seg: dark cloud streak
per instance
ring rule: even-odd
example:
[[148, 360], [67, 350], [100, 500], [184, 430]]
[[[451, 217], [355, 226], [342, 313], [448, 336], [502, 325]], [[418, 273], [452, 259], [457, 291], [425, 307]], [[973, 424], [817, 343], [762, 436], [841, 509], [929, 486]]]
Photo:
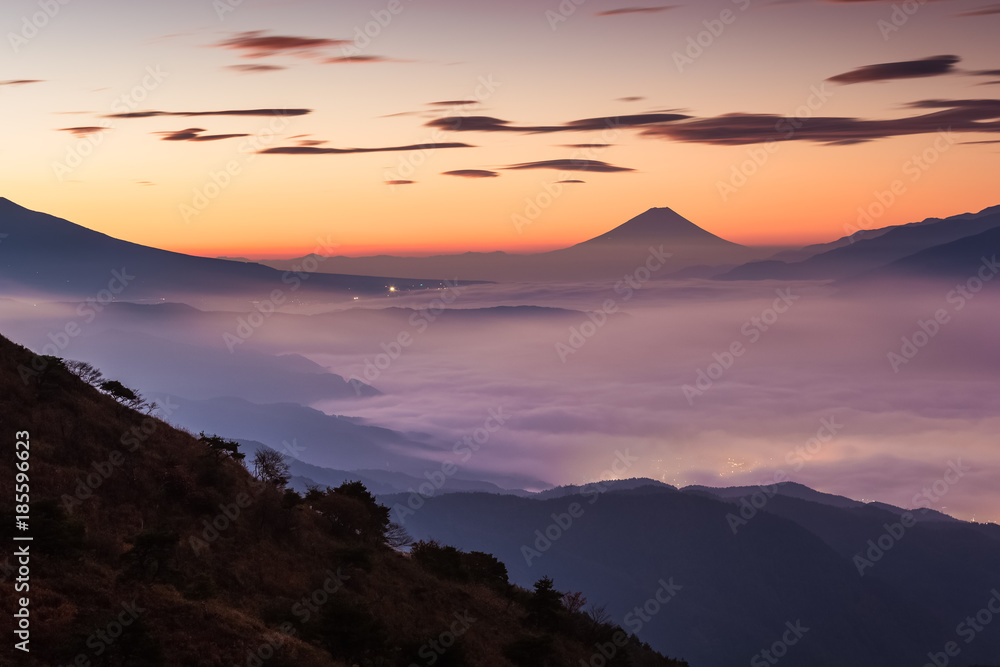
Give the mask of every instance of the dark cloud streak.
[[631, 168], [620, 167], [596, 160], [578, 159], [557, 159], [522, 163], [508, 166], [503, 168], [510, 170], [545, 169], [550, 169], [566, 171], [584, 171], [609, 173], [618, 172], [633, 172]]
[[321, 61], [325, 64], [362, 64], [371, 63], [394, 62], [408, 62], [377, 55], [354, 55], [352, 56], [342, 56], [325, 58]]
[[127, 119], [167, 116], [192, 117], [197, 116], [299, 116], [311, 113], [313, 109], [254, 109], [207, 111], [191, 111], [175, 112], [154, 110], [150, 111], [141, 111], [107, 115], [106, 118]]
[[467, 178], [476, 179], [500, 177], [500, 174], [495, 171], [476, 169], [461, 169], [444, 172], [442, 172], [442, 175], [446, 175]]
[[112, 129], [106, 126], [80, 126], [76, 127], [61, 128], [57, 131], [69, 132], [77, 137], [84, 137], [99, 133], [103, 131]]
[[264, 31], [257, 31], [239, 32], [229, 39], [216, 43], [211, 46], [237, 51], [242, 58], [260, 58], [278, 55], [291, 55], [299, 57], [314, 58], [323, 50], [349, 44], [351, 40], [303, 37], [282, 35], [269, 35]]
[[603, 17], [633, 14], [642, 14], [657, 13], [676, 8], [676, 5], [669, 5], [665, 6], [641, 7], [631, 7], [621, 8], [597, 12], [595, 16]]
[[995, 3], [981, 8], [980, 8], [957, 14], [954, 16], [961, 17], [967, 17], [988, 16], [1000, 14], [1000, 3]]
[[228, 66], [225, 68], [244, 73], [259, 73], [284, 70], [288, 67], [268, 64], [237, 64]]
[[808, 141], [833, 145], [845, 145], [898, 136], [934, 133], [944, 131], [959, 133], [973, 132], [994, 133], [1000, 132], [1000, 100], [990, 99], [973, 100], [924, 100], [912, 103], [908, 107], [919, 109], [934, 109], [931, 113], [895, 119], [871, 120], [848, 117], [827, 117], [791, 118], [770, 114], [735, 113], [677, 123], [660, 125], [643, 129], [641, 135], [691, 143], [702, 143], [718, 145], [742, 145], [775, 141]]
[[961, 60], [958, 56], [950, 55], [943, 55], [914, 60], [868, 65], [828, 78], [827, 81], [845, 85], [869, 82], [936, 76], [956, 73], [954, 67]]
[[427, 123], [426, 126], [454, 131], [511, 132], [522, 133], [545, 133], [600, 130], [639, 126], [687, 119], [689, 116], [678, 114], [651, 113], [589, 118], [572, 121], [559, 125], [535, 126], [520, 126], [510, 125], [510, 121], [488, 116], [454, 116], [435, 119]]
[[161, 136], [164, 141], [194, 141], [198, 142], [205, 141], [213, 141], [250, 136], [244, 133], [230, 134], [204, 135], [205, 129], [201, 128], [189, 128], [184, 130], [176, 131], [159, 132], [153, 133]]
[[270, 148], [258, 152], [262, 154], [309, 155], [328, 154], [347, 154], [402, 151], [415, 150], [431, 150], [443, 148], [470, 148], [475, 147], [468, 144], [457, 142], [448, 142], [444, 143], [430, 143], [374, 148], [322, 148], [310, 146], [290, 146]]

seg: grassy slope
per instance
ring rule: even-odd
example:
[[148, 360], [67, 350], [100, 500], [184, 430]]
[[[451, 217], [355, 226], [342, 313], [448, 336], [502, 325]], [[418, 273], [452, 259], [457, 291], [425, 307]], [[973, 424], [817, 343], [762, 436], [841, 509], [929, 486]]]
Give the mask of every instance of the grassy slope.
[[[19, 665], [187, 665], [243, 665], [284, 627], [292, 630], [265, 665], [429, 664], [430, 653], [419, 649], [448, 629], [457, 612], [477, 619], [454, 647], [435, 660], [435, 664], [508, 665], [503, 648], [516, 641], [544, 634], [551, 638], [551, 665], [576, 665], [594, 655], [593, 641], [600, 633], [580, 615], [566, 615], [550, 633], [528, 628], [525, 617], [529, 593], [439, 578], [404, 556], [385, 548], [349, 544], [332, 537], [327, 520], [304, 504], [289, 507], [278, 490], [257, 484], [237, 460], [218, 457], [195, 438], [157, 419], [126, 409], [51, 361], [39, 376], [23, 382], [17, 368], [32, 365], [33, 353], [0, 337], [0, 426], [5, 454], [0, 461], [0, 498], [14, 497], [14, 432], [28, 429], [31, 437], [31, 654], [14, 651], [8, 641], [0, 649], [0, 664], [13, 656]], [[195, 550], [192, 537], [211, 537], [203, 523], [220, 515], [220, 504], [232, 509], [241, 498], [245, 506], [206, 547]], [[11, 562], [13, 521], [6, 499], [0, 532], [0, 567]], [[130, 602], [143, 610], [109, 646], [95, 632], [116, 633], [115, 616]], [[350, 579], [311, 611], [300, 602], [315, 594], [318, 602], [329, 573], [339, 571]], [[2, 574], [0, 614], [14, 613], [14, 581], [8, 569]], [[635, 665], [677, 665], [635, 644], [629, 651]], [[96, 487], [89, 497], [66, 502], [89, 474]]]

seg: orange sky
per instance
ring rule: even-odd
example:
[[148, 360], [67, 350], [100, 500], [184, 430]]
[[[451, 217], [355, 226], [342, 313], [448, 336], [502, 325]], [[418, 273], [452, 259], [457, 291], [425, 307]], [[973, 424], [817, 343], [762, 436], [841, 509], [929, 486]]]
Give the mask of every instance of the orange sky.
[[[364, 2], [348, 8], [308, 0], [294, 13], [270, 3], [247, 3], [218, 16], [209, 2], [181, 1], [157, 17], [122, 0], [100, 0], [86, 10], [70, 3], [32, 38], [18, 43], [0, 92], [5, 118], [0, 180], [5, 197], [121, 238], [158, 247], [205, 255], [292, 256], [314, 251], [320, 238], [342, 255], [486, 251], [535, 252], [587, 240], [654, 206], [669, 206], [713, 233], [744, 244], [793, 245], [834, 239], [856, 229], [860, 209], [880, 213], [859, 226], [882, 226], [976, 210], [996, 204], [997, 146], [990, 132], [971, 131], [969, 121], [945, 140], [934, 131], [913, 134], [891, 128], [863, 142], [837, 146], [805, 136], [773, 144], [706, 141], [644, 135], [641, 127], [569, 131], [561, 126], [577, 120], [657, 112], [682, 114], [695, 121], [736, 113], [896, 121], [935, 111], [911, 106], [921, 100], [994, 100], [999, 87], [985, 74], [1000, 67], [994, 44], [998, 16], [961, 16], [980, 4], [963, 0], [927, 4], [887, 38], [877, 25], [891, 15], [889, 3], [694, 3], [642, 13], [600, 16], [613, 2], [581, 6], [564, 21], [551, 22], [544, 6], [524, 0], [499, 7], [484, 1], [404, 3], [385, 21], [386, 2]], [[902, 63], [914, 71], [921, 59], [953, 53], [959, 59], [943, 70], [838, 85], [825, 79], [879, 63]], [[426, 125], [447, 115], [491, 117], [511, 126], [561, 128], [551, 132], [447, 131]], [[345, 154], [259, 154], [264, 149], [307, 144], [323, 148], [383, 148], [457, 141], [471, 147]], [[510, 170], [512, 165], [569, 158], [594, 160], [631, 171]], [[299, 116], [197, 115], [108, 118], [123, 112], [195, 112], [287, 108], [311, 110]], [[194, 129], [190, 136], [248, 135], [201, 141], [163, 140], [167, 133]], [[489, 170], [495, 177], [471, 179], [443, 174], [455, 170]], [[695, 59], [677, 64], [694, 38], [707, 44]], [[705, 33], [726, 10], [730, 19], [716, 37]], [[109, 126], [108, 130], [76, 137], [68, 128]], [[884, 211], [878, 199], [895, 186], [897, 193]], [[13, 10], [30, 16], [34, 3], [17, 1]], [[588, 150], [569, 146], [583, 143], [612, 145]], [[432, 104], [443, 101], [469, 101], [458, 108]], [[914, 156], [934, 159], [915, 169]], [[364, 28], [376, 36], [357, 40]]]

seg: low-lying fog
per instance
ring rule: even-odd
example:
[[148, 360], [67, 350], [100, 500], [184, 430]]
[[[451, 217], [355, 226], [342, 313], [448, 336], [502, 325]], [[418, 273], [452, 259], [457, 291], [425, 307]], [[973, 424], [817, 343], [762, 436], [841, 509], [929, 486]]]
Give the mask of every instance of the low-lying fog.
[[[534, 488], [614, 477], [648, 476], [675, 485], [732, 486], [794, 480], [823, 491], [910, 507], [926, 506], [967, 519], [1000, 522], [1000, 470], [997, 330], [998, 294], [992, 283], [975, 293], [946, 284], [842, 288], [813, 283], [650, 282], [638, 284], [483, 285], [360, 299], [347, 308], [311, 303], [298, 313], [280, 312], [247, 320], [247, 312], [199, 311], [176, 305], [140, 306], [116, 303], [93, 315], [81, 315], [78, 305], [0, 300], [5, 334], [37, 351], [47, 344], [58, 346], [58, 356], [89, 361], [153, 398], [166, 394], [196, 401], [228, 396], [251, 402], [187, 420], [180, 407], [167, 420], [194, 430], [209, 424], [222, 435], [258, 440], [316, 464], [340, 468], [380, 467], [432, 474], [447, 460], [459, 466], [460, 476]], [[327, 431], [321, 420], [305, 429], [301, 411], [253, 406], [293, 402], [399, 432], [408, 444], [358, 445], [353, 432]], [[248, 417], [251, 412], [284, 421], [265, 431]], [[70, 321], [79, 323], [80, 335], [65, 339], [58, 334]], [[346, 385], [307, 360], [353, 381]], [[358, 380], [383, 393], [373, 396]]]

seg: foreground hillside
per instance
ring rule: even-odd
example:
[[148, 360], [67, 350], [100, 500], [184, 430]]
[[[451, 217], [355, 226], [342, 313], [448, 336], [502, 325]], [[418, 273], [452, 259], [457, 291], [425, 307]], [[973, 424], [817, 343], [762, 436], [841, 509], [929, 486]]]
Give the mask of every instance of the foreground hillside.
[[[0, 474], [0, 494], [11, 499], [15, 492], [15, 435], [30, 444], [27, 475], [30, 488], [28, 531], [17, 531], [11, 505], [5, 503], [0, 546], [2, 613], [10, 619], [27, 601], [28, 653], [15, 649], [9, 640], [0, 651], [0, 664], [37, 665], [414, 665], [554, 665], [605, 664], [601, 651], [613, 656], [606, 664], [667, 666], [685, 664], [666, 659], [601, 619], [568, 610], [546, 579], [532, 590], [509, 586], [505, 566], [486, 554], [466, 554], [431, 543], [418, 545], [411, 557], [387, 547], [387, 514], [358, 483], [300, 496], [272, 482], [256, 480], [224, 441], [199, 439], [119, 403], [108, 392], [127, 402], [123, 386], [96, 389], [68, 371], [59, 359], [40, 357], [0, 336], [0, 423], [7, 443]], [[19, 573], [18, 551], [26, 546], [29, 576]]]
[[[326, 302], [347, 301], [358, 295], [386, 294], [390, 286], [400, 291], [442, 288], [445, 281], [312, 273], [319, 268], [315, 261], [301, 263], [283, 272], [254, 263], [239, 263], [172, 252], [117, 239], [54, 216], [30, 210], [0, 196], [0, 237], [4, 242], [4, 252], [0, 259], [0, 288], [12, 294], [40, 294], [87, 298], [105, 289], [116, 296], [127, 293], [129, 299], [179, 299], [183, 295], [195, 302], [202, 302], [223, 294], [226, 301], [242, 296], [259, 303], [267, 295], [278, 305], [298, 299], [315, 298]], [[318, 250], [326, 247], [329, 239], [316, 239]]]

